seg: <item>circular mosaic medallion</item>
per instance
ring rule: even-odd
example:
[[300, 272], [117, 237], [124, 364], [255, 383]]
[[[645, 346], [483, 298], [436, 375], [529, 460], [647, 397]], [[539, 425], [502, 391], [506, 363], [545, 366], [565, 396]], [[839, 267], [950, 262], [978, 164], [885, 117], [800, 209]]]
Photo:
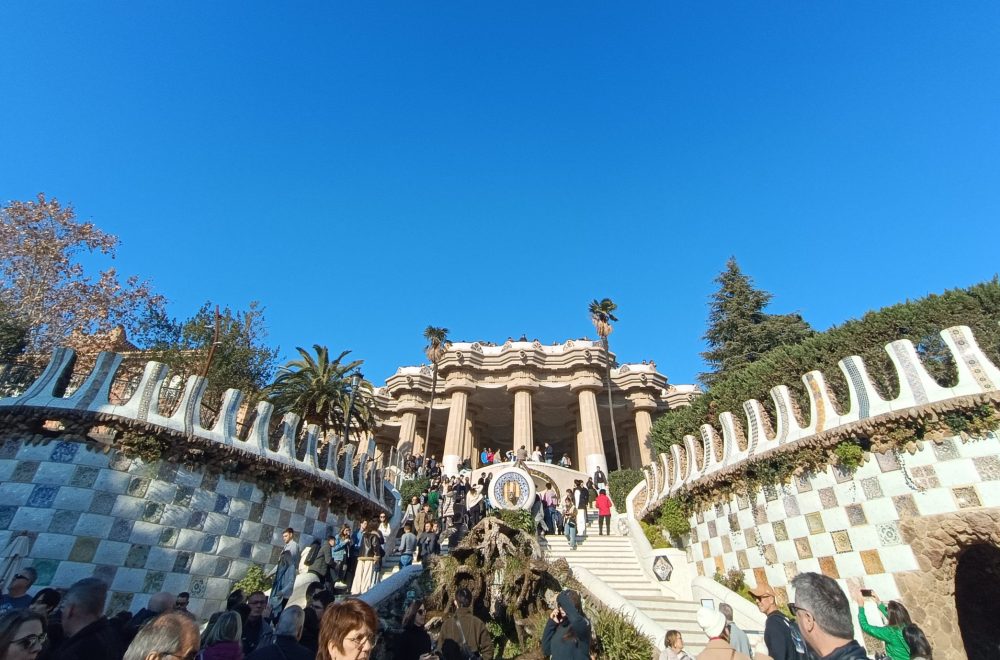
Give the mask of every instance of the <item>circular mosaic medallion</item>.
[[510, 468], [497, 473], [490, 485], [489, 497], [492, 505], [497, 508], [510, 510], [523, 509], [530, 509], [535, 497], [535, 488], [532, 480], [528, 474], [519, 468]]

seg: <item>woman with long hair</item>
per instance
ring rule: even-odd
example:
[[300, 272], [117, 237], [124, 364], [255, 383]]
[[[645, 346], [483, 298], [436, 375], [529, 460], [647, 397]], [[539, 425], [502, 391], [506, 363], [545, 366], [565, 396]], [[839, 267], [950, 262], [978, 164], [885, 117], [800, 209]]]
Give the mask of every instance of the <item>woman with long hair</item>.
[[319, 647], [316, 660], [368, 660], [379, 642], [377, 614], [371, 606], [362, 601], [352, 598], [329, 606], [323, 615], [320, 626]]
[[422, 600], [416, 599], [408, 607], [402, 620], [403, 631], [396, 636], [394, 658], [398, 660], [420, 660], [424, 655], [432, 653], [432, 640], [424, 627], [426, 622], [426, 607]]
[[907, 625], [912, 623], [908, 612], [903, 604], [894, 600], [884, 603], [880, 600], [873, 590], [870, 595], [875, 601], [878, 608], [887, 619], [887, 626], [874, 626], [869, 623], [864, 607], [864, 596], [859, 596], [856, 600], [859, 607], [858, 619], [861, 629], [871, 636], [885, 643], [886, 653], [891, 660], [911, 660], [910, 650], [903, 636], [903, 628]]
[[684, 649], [684, 644], [681, 632], [677, 630], [668, 630], [664, 638], [665, 650], [660, 653], [659, 660], [694, 660]]
[[0, 660], [35, 660], [46, 644], [45, 619], [43, 615], [29, 609], [12, 610], [0, 616]]
[[208, 633], [198, 660], [242, 660], [243, 654], [241, 641], [242, 637], [242, 620], [239, 613], [235, 611], [227, 611], [220, 615]]
[[931, 646], [924, 633], [917, 625], [910, 623], [903, 627], [903, 633], [904, 639], [909, 647], [911, 660], [933, 660]]
[[542, 652], [553, 660], [590, 660], [591, 624], [584, 614], [579, 593], [573, 590], [567, 589], [561, 592], [557, 598], [557, 606], [551, 613], [542, 636]]
[[576, 551], [577, 521], [577, 510], [574, 503], [572, 494], [567, 494], [563, 502], [562, 514], [563, 520], [564, 532], [571, 549]]

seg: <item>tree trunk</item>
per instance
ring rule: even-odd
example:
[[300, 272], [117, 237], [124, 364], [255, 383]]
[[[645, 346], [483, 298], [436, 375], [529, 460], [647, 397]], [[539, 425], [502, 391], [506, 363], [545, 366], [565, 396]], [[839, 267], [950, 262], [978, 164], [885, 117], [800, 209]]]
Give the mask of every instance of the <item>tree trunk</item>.
[[422, 448], [423, 457], [426, 459], [430, 438], [431, 421], [434, 401], [436, 391], [437, 371], [437, 363], [433, 362], [432, 387], [431, 395], [428, 409], [426, 429], [424, 440], [424, 445]]
[[616, 469], [622, 469], [613, 407], [612, 392], [612, 386], [610, 374], [610, 355], [608, 338], [605, 335], [602, 339], [604, 345], [606, 360], [606, 372], [609, 413], [616, 464]]

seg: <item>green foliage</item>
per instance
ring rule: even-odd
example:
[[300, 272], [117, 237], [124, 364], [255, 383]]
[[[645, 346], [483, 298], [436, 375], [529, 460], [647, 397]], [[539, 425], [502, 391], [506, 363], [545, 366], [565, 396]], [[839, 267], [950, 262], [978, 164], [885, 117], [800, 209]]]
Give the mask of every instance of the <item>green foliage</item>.
[[672, 546], [663, 535], [664, 528], [657, 523], [652, 523], [640, 520], [640, 524], [647, 540], [653, 549], [668, 548]]
[[626, 498], [631, 491], [636, 485], [644, 480], [644, 473], [638, 469], [622, 469], [611, 472], [608, 476], [609, 486], [609, 495], [618, 513], [625, 513], [626, 509]]
[[7, 303], [0, 299], [0, 362], [7, 363], [11, 362], [24, 351], [28, 344], [29, 338], [29, 327], [23, 319], [14, 314]]
[[739, 593], [745, 586], [745, 577], [743, 571], [738, 569], [731, 569], [725, 574], [717, 571], [713, 576], [714, 580], [732, 591]]
[[686, 508], [681, 501], [676, 498], [667, 498], [659, 508], [658, 524], [675, 537], [679, 537], [690, 532], [689, 516]]
[[966, 325], [972, 328], [980, 346], [991, 359], [1000, 359], [1000, 281], [996, 277], [990, 281], [913, 301], [909, 301], [868, 313], [861, 318], [812, 336], [798, 344], [780, 346], [741, 368], [721, 374], [712, 383], [710, 391], [695, 399], [692, 405], [667, 412], [655, 422], [652, 432], [654, 447], [661, 452], [673, 445], [682, 443], [685, 434], [696, 435], [700, 424], [718, 425], [717, 415], [726, 411], [734, 412], [739, 420], [743, 402], [750, 399], [758, 399], [771, 410], [770, 389], [778, 385], [787, 384], [803, 409], [809, 407], [800, 376], [812, 370], [819, 370], [824, 374], [836, 402], [848, 400], [847, 384], [837, 364], [845, 356], [858, 355], [863, 359], [874, 384], [883, 396], [893, 398], [898, 390], [896, 373], [884, 349], [887, 343], [901, 338], [913, 341], [929, 373], [946, 386], [954, 384], [957, 373], [939, 335], [940, 330], [955, 325]]
[[598, 639], [598, 657], [616, 660], [647, 660], [658, 655], [655, 646], [651, 640], [636, 629], [633, 619], [618, 611], [600, 607], [594, 607], [590, 614], [593, 629]]
[[769, 351], [779, 346], [798, 343], [814, 333], [807, 323], [798, 315], [774, 315], [763, 312], [773, 297], [770, 293], [754, 288], [750, 277], [742, 273], [734, 258], [729, 258], [724, 271], [715, 280], [721, 287], [712, 297], [709, 326], [704, 336], [710, 349], [701, 355], [714, 370], [700, 375], [702, 382], [710, 386], [720, 377], [758, 360]]
[[160, 316], [153, 324], [160, 328], [150, 349], [156, 359], [169, 365], [172, 370], [183, 375], [207, 375], [208, 383], [205, 400], [211, 406], [213, 401], [219, 401], [227, 388], [240, 389], [247, 397], [254, 397], [266, 386], [274, 372], [278, 351], [264, 344], [267, 336], [263, 308], [256, 302], [251, 302], [247, 310], [233, 310], [228, 307], [220, 310], [218, 321], [219, 333], [217, 343], [215, 339], [216, 317], [216, 306], [206, 301], [194, 316], [182, 322], [169, 322]]
[[247, 572], [242, 579], [233, 584], [232, 590], [240, 589], [247, 595], [258, 591], [265, 592], [271, 588], [272, 584], [272, 578], [268, 577], [261, 566], [256, 564], [251, 564], [248, 568]]
[[405, 509], [406, 505], [411, 502], [412, 497], [420, 497], [424, 490], [430, 488], [430, 478], [423, 477], [414, 479], [404, 480], [401, 484], [399, 489], [401, 497], [400, 507]]
[[862, 448], [857, 444], [853, 442], [843, 442], [834, 447], [834, 453], [837, 459], [837, 463], [844, 472], [848, 473], [852, 473], [858, 469], [862, 464], [864, 459], [864, 453]]
[[492, 514], [499, 518], [506, 524], [511, 527], [524, 532], [532, 536], [536, 533], [535, 521], [530, 511], [522, 510], [515, 510], [495, 509]]
[[371, 383], [361, 379], [356, 390], [353, 383], [355, 376], [360, 376], [361, 360], [342, 362], [351, 351], [343, 351], [335, 358], [331, 359], [328, 347], [317, 344], [313, 346], [314, 355], [299, 346], [297, 350], [301, 359], [291, 361], [282, 367], [274, 382], [267, 389], [267, 398], [275, 407], [276, 417], [288, 412], [296, 413], [309, 424], [315, 424], [324, 432], [333, 431], [343, 438], [347, 429], [353, 429], [359, 433], [370, 431], [375, 421], [374, 402]]

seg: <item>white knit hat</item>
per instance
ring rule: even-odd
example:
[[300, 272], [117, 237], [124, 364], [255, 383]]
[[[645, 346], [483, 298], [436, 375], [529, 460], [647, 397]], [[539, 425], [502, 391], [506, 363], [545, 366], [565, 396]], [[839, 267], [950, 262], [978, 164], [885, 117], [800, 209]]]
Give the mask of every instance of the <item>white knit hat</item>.
[[727, 624], [727, 620], [721, 612], [703, 607], [697, 611], [697, 622], [709, 638], [720, 637]]

